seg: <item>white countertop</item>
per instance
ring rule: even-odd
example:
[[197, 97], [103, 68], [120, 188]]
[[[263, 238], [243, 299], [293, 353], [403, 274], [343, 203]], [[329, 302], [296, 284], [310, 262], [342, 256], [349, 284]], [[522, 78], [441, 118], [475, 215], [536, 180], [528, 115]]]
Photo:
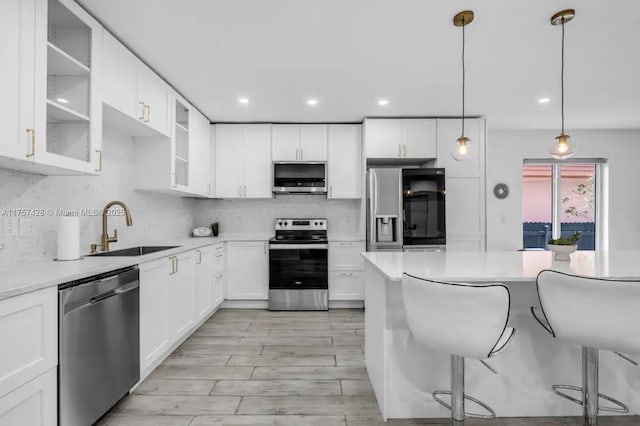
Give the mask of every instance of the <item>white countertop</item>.
[[180, 246], [173, 249], [165, 250], [141, 256], [123, 257], [85, 257], [76, 261], [58, 261], [48, 260], [26, 263], [14, 264], [0, 267], [0, 300], [10, 297], [34, 291], [117, 269], [140, 264], [180, 253], [186, 251], [230, 240], [241, 240], [240, 236], [230, 236], [213, 237], [189, 238], [175, 241], [146, 242], [139, 245], [171, 245]]
[[553, 253], [546, 251], [511, 252], [503, 251], [491, 252], [367, 252], [362, 254], [366, 261], [375, 267], [391, 281], [400, 281], [403, 273], [429, 279], [458, 282], [533, 282], [540, 271], [544, 269], [551, 269], [562, 272], [583, 276], [609, 278], [640, 279], [640, 251], [618, 251], [604, 252], [580, 251], [572, 254], [570, 262], [553, 260]]

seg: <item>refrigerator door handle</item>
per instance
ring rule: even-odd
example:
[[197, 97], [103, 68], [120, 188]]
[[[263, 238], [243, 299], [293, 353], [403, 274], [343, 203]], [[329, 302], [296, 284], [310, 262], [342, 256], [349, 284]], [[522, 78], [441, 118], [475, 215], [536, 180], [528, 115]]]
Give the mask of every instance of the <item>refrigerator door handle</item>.
[[370, 212], [370, 223], [371, 229], [370, 231], [371, 239], [370, 243], [371, 247], [374, 247], [377, 239], [376, 230], [376, 214], [378, 209], [377, 202], [377, 177], [375, 169], [370, 169], [370, 201], [371, 205]]

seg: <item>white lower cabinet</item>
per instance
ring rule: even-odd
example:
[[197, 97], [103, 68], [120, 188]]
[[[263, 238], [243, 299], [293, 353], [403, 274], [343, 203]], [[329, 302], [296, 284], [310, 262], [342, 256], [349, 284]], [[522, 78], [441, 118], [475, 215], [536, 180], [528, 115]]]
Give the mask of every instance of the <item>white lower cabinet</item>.
[[173, 257], [158, 260], [140, 265], [140, 359], [141, 371], [145, 371], [163, 356], [172, 343], [169, 331], [169, 286], [174, 268]]
[[364, 300], [364, 262], [360, 253], [366, 251], [365, 243], [362, 241], [329, 242], [329, 300], [336, 301], [360, 301]]
[[171, 276], [169, 284], [169, 329], [174, 342], [185, 334], [194, 323], [195, 319], [195, 256], [194, 251], [189, 251], [174, 256], [175, 265], [175, 269]]
[[0, 426], [57, 426], [57, 378], [56, 369], [52, 368], [45, 373], [28, 382], [7, 394], [0, 397]]
[[355, 300], [360, 301], [364, 300], [364, 271], [331, 271], [329, 275], [329, 300]]
[[0, 345], [4, 348], [0, 350], [0, 395], [4, 395], [49, 370], [57, 366], [58, 352], [58, 306], [58, 293], [56, 287], [46, 289], [6, 299], [0, 301]]
[[264, 241], [233, 241], [227, 243], [227, 248], [226, 252], [227, 260], [227, 299], [232, 300], [268, 300], [268, 281], [269, 277], [268, 260], [268, 242]]
[[58, 361], [58, 292], [55, 286], [46, 289], [6, 299], [0, 301], [0, 342], [11, 350], [0, 349], [0, 426], [28, 425], [41, 426], [55, 426], [57, 422], [57, 379], [56, 368]]
[[215, 251], [213, 246], [195, 249], [195, 270], [196, 292], [196, 319], [200, 320], [210, 313], [213, 308], [214, 299], [213, 295], [215, 279], [215, 268], [216, 264]]

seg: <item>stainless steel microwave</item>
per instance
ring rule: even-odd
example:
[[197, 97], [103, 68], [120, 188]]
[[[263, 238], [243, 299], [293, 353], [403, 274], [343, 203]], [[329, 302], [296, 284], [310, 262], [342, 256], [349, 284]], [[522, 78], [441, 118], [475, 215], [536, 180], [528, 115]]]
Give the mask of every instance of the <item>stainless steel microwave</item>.
[[277, 194], [281, 193], [306, 194], [327, 194], [327, 166], [325, 162], [273, 162], [273, 193]]

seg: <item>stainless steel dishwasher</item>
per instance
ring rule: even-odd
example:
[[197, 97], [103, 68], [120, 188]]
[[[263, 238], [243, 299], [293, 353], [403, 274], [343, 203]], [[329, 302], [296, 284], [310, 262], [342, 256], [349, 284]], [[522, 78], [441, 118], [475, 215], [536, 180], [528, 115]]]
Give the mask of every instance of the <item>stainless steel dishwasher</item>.
[[59, 287], [59, 358], [58, 381], [58, 424], [66, 426], [89, 426], [99, 419], [139, 381], [140, 368], [139, 353], [139, 272], [137, 267], [130, 267], [64, 284]]

